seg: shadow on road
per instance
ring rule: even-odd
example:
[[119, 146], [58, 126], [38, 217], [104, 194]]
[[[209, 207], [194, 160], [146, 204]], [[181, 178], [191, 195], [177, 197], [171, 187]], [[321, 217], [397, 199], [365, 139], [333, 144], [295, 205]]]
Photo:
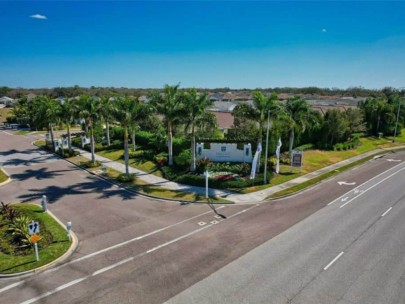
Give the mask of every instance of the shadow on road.
[[[113, 197], [120, 197], [124, 200], [129, 200], [135, 198], [138, 194], [120, 189], [116, 188], [116, 186], [94, 177], [88, 177], [86, 182], [77, 183], [72, 185], [65, 186], [53, 185], [49, 185], [43, 188], [27, 189], [30, 193], [17, 196], [23, 202], [30, 202], [41, 199], [43, 194], [48, 197], [48, 203], [53, 204], [57, 203], [61, 199], [66, 196], [84, 195], [91, 193], [95, 193], [99, 194], [96, 198], [101, 199]], [[83, 198], [77, 202], [82, 204]]]

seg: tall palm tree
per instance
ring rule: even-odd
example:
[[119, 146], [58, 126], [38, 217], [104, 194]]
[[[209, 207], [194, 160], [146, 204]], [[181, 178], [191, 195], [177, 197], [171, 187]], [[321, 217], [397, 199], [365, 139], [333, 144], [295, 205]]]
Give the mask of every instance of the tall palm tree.
[[34, 110], [34, 121], [41, 121], [46, 124], [51, 137], [52, 145], [54, 153], [56, 150], [56, 146], [54, 140], [53, 124], [59, 124], [61, 121], [60, 116], [61, 118], [61, 106], [59, 101], [44, 95], [40, 95], [35, 98], [34, 102], [36, 106]]
[[181, 120], [181, 116], [183, 112], [184, 106], [179, 90], [179, 84], [173, 86], [165, 85], [163, 93], [153, 92], [150, 97], [150, 102], [154, 107], [158, 113], [164, 116], [167, 125], [168, 145], [168, 165], [171, 166], [173, 165], [173, 129], [176, 123]]
[[[265, 124], [267, 121], [269, 111], [273, 112], [275, 110], [279, 108], [278, 100], [278, 96], [275, 92], [267, 96], [265, 96], [262, 92], [257, 91], [253, 93], [253, 106], [246, 104], [238, 104], [234, 109], [232, 114], [236, 117], [242, 117], [247, 118], [258, 123], [259, 129], [259, 133], [258, 144], [262, 146], [263, 133]], [[257, 166], [257, 173], [260, 169], [260, 161]]]
[[299, 97], [288, 98], [284, 106], [284, 112], [289, 132], [289, 152], [292, 156], [293, 145], [294, 147], [295, 134], [304, 132], [307, 126], [309, 126], [312, 119], [312, 115], [311, 117], [312, 110], [308, 104], [305, 100]]
[[213, 104], [213, 101], [209, 100], [209, 99], [206, 93], [199, 94], [195, 88], [184, 93], [183, 98], [184, 104], [185, 123], [186, 121], [185, 130], [191, 129], [191, 163], [190, 170], [195, 172], [196, 168], [195, 145], [196, 140], [195, 136], [196, 128], [199, 124], [206, 123], [216, 124], [216, 118], [212, 113], [206, 112], [207, 108]]
[[61, 105], [61, 111], [60, 113], [62, 122], [66, 125], [67, 129], [68, 139], [68, 144], [69, 152], [71, 155], [72, 151], [71, 136], [71, 132], [70, 128], [72, 123], [75, 118], [77, 118], [78, 112], [77, 104], [75, 100], [72, 99], [70, 100], [66, 98]]
[[86, 95], [81, 95], [79, 100], [79, 104], [80, 110], [79, 116], [85, 120], [85, 125], [89, 128], [90, 132], [90, 139], [91, 155], [92, 159], [90, 160], [94, 163], [95, 161], [95, 154], [94, 147], [95, 149], [94, 136], [94, 126], [100, 118], [100, 112], [101, 104], [99, 99], [92, 96]]
[[253, 106], [246, 104], [238, 104], [234, 109], [232, 114], [236, 117], [244, 117], [254, 121], [258, 123], [259, 129], [259, 134], [258, 143], [262, 144], [263, 133], [265, 125], [267, 120], [268, 111], [273, 111], [279, 108], [278, 100], [278, 96], [275, 92], [267, 96], [260, 92], [257, 91], [253, 93]]
[[124, 129], [124, 152], [125, 166], [126, 174], [129, 175], [129, 159], [128, 144], [129, 130], [133, 123], [134, 117], [135, 117], [138, 105], [136, 100], [132, 98], [124, 97], [117, 97], [116, 102], [117, 106], [116, 119], [122, 126]]
[[110, 123], [113, 122], [114, 117], [115, 113], [117, 110], [117, 108], [115, 100], [117, 98], [110, 96], [103, 96], [105, 97], [101, 97], [101, 116], [102, 118], [106, 124], [106, 129], [107, 145], [109, 146], [111, 145], [110, 136]]

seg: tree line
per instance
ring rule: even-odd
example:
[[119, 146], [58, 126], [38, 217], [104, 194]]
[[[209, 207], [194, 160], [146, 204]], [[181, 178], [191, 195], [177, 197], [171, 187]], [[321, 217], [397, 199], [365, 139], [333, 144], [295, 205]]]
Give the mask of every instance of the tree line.
[[[195, 172], [196, 166], [195, 144], [197, 140], [218, 140], [254, 142], [264, 145], [264, 136], [269, 120], [270, 126], [269, 151], [274, 151], [279, 137], [289, 145], [283, 145], [283, 150], [291, 153], [294, 148], [307, 144], [322, 149], [334, 149], [338, 143], [352, 147], [358, 139], [357, 133], [364, 132], [369, 135], [394, 135], [396, 123], [400, 131], [405, 123], [405, 113], [404, 98], [395, 90], [385, 92], [383, 96], [371, 96], [360, 103], [358, 108], [348, 110], [344, 112], [335, 109], [327, 111], [325, 115], [313, 110], [303, 98], [296, 96], [280, 102], [276, 91], [268, 94], [258, 91], [253, 92], [253, 105], [245, 103], [238, 104], [233, 110], [234, 124], [225, 135], [218, 131], [215, 115], [207, 110], [213, 105], [206, 92], [195, 89], [180, 89], [178, 85], [166, 85], [162, 90], [150, 90], [147, 103], [129, 95], [113, 94], [99, 97], [94, 95], [84, 94], [61, 101], [49, 95], [39, 95], [31, 100], [24, 97], [19, 99], [8, 120], [29, 125], [32, 130], [47, 128], [54, 146], [54, 127], [58, 125], [66, 126], [69, 150], [72, 152], [71, 125], [80, 121], [90, 140], [90, 149], [93, 163], [95, 159], [95, 132], [101, 132], [105, 138], [104, 145], [111, 146], [110, 125], [119, 125], [123, 130], [122, 142], [127, 175], [129, 171], [129, 149], [136, 150], [136, 134], [140, 131], [149, 131], [156, 134], [155, 138], [167, 146], [168, 165], [173, 166], [173, 138], [184, 138], [189, 142], [190, 170]], [[132, 148], [128, 145], [132, 142]]]

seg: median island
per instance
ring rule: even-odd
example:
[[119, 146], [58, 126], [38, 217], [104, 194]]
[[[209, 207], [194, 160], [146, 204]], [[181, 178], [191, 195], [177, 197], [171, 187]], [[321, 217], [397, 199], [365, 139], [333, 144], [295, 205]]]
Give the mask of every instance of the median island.
[[[56, 260], [68, 251], [72, 243], [68, 238], [66, 230], [49, 214], [43, 211], [40, 206], [32, 204], [20, 203], [12, 205], [1, 203], [0, 208], [0, 277], [3, 275], [10, 275], [33, 270], [50, 263]], [[39, 224], [39, 231], [34, 238], [30, 235], [29, 226], [32, 221]], [[37, 261], [34, 248], [34, 242], [40, 239], [37, 243], [39, 260]]]

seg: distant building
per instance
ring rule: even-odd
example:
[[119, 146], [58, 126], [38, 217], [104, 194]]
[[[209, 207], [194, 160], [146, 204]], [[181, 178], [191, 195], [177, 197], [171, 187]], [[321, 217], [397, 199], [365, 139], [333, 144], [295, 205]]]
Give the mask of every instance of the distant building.
[[5, 106], [9, 106], [13, 104], [14, 101], [15, 100], [6, 96], [4, 96], [0, 98], [0, 104], [4, 104]]

